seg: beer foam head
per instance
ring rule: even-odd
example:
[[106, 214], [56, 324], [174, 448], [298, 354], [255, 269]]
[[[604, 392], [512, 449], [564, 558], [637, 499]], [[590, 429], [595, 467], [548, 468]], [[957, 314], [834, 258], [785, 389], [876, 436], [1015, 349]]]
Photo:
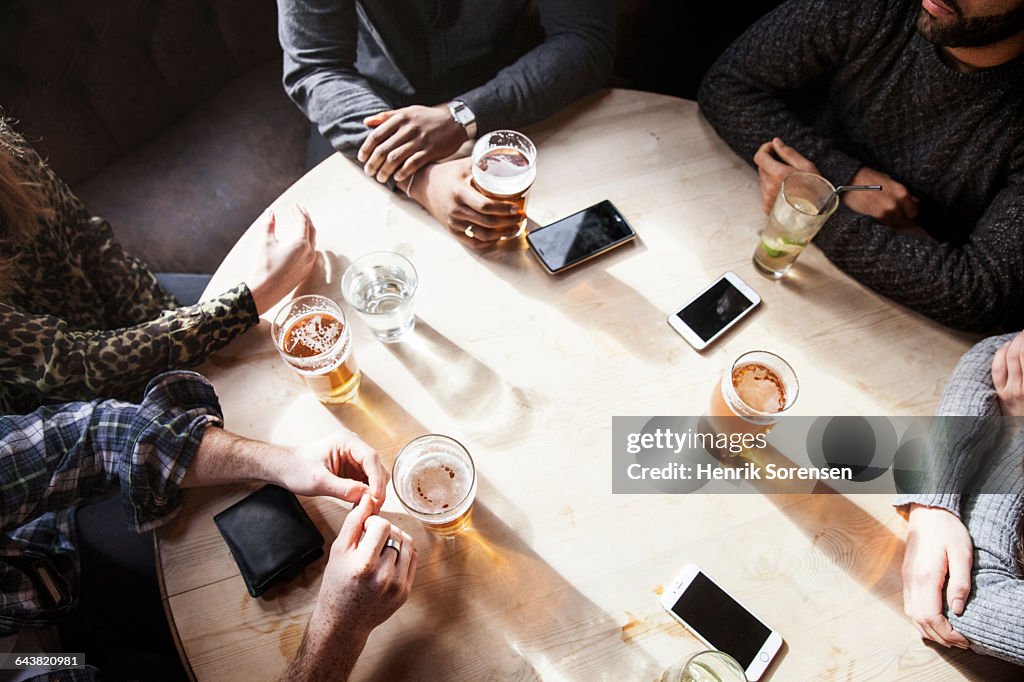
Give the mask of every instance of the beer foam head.
[[473, 481], [473, 473], [462, 459], [448, 453], [436, 452], [422, 458], [413, 465], [403, 482], [403, 497], [420, 512], [432, 514], [441, 514], [454, 509], [467, 496]]
[[750, 363], [734, 368], [732, 375], [732, 382], [737, 395], [743, 403], [752, 409], [764, 413], [775, 413], [783, 411], [787, 406], [785, 385], [781, 378], [771, 369], [761, 363]]
[[475, 160], [472, 170], [474, 180], [481, 189], [499, 196], [512, 196], [525, 191], [531, 186], [536, 176], [536, 170], [531, 159], [520, 150], [508, 148], [496, 148], [488, 150]]
[[315, 314], [298, 320], [286, 331], [285, 338], [287, 342], [285, 351], [290, 353], [303, 347], [309, 350], [312, 354], [319, 355], [331, 349], [341, 336], [342, 332], [342, 326], [336, 318], [321, 314]]
[[457, 441], [441, 434], [427, 434], [411, 441], [398, 453], [393, 470], [393, 484], [399, 500], [410, 514], [433, 529], [439, 531], [467, 516], [474, 500], [477, 486], [475, 466], [468, 451]]

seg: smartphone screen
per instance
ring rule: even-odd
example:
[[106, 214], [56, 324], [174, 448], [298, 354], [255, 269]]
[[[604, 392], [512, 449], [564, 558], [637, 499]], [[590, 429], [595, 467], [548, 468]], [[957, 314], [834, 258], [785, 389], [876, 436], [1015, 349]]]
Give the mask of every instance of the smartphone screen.
[[528, 242], [550, 272], [554, 273], [572, 266], [635, 236], [634, 231], [610, 201], [606, 200], [579, 212], [527, 234]]
[[697, 298], [676, 313], [677, 317], [697, 334], [704, 342], [708, 342], [733, 321], [756, 304], [724, 277], [723, 277]]
[[686, 588], [672, 607], [672, 611], [718, 650], [728, 653], [745, 669], [749, 668], [771, 633], [770, 629], [703, 574], [698, 571], [692, 581]]

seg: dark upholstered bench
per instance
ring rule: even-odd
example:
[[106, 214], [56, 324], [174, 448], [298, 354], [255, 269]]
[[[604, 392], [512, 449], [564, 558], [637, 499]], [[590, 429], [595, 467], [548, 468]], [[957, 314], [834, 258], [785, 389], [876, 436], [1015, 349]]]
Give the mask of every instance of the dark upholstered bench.
[[308, 127], [302, 115], [284, 95], [280, 82], [281, 65], [274, 0], [214, 0], [51, 2], [0, 0], [0, 107], [84, 201], [91, 212], [109, 219], [120, 242], [160, 271], [212, 272], [239, 236], [261, 211], [303, 173]]

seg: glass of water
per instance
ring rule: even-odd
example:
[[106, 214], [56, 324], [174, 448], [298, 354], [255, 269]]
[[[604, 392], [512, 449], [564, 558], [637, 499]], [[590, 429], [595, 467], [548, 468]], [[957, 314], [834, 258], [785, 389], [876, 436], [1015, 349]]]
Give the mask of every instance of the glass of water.
[[342, 279], [342, 292], [345, 299], [359, 314], [380, 341], [387, 343], [397, 342], [414, 328], [413, 300], [418, 284], [418, 276], [412, 262], [397, 253], [380, 251], [367, 254], [354, 261], [345, 272]]

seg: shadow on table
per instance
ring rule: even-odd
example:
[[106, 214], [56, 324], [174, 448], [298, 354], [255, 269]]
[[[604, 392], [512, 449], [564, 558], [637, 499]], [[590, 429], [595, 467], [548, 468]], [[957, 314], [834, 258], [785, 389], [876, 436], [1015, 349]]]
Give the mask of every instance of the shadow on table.
[[[902, 539], [844, 495], [836, 493], [831, 487], [820, 481], [813, 483], [812, 494], [797, 495], [774, 492], [771, 481], [759, 481], [752, 484], [809, 538], [813, 546], [833, 563], [859, 582], [877, 599], [902, 615], [902, 598], [893, 602], [893, 596], [902, 594], [901, 568], [905, 543]], [[958, 670], [976, 676], [983, 671], [986, 680], [1019, 679], [1020, 669], [1007, 663], [969, 651], [959, 650], [952, 651], [934, 644], [936, 650], [955, 665]], [[762, 466], [773, 463], [780, 467], [793, 466], [794, 462], [773, 447], [758, 451], [757, 461]]]
[[358, 397], [350, 403], [325, 406], [342, 425], [358, 434], [360, 438], [375, 447], [389, 468], [398, 450], [406, 443], [416, 437], [432, 431], [412, 416], [377, 385], [369, 376], [364, 373], [361, 382]]
[[319, 251], [313, 270], [307, 279], [299, 285], [295, 292], [294, 297], [314, 294], [328, 297], [340, 304], [342, 303], [341, 280], [344, 273], [351, 261], [348, 257], [332, 251]]
[[[491, 245], [467, 244], [465, 237], [458, 240], [495, 274], [521, 293], [559, 310], [582, 326], [613, 339], [621, 349], [647, 364], [659, 365], [664, 363], [672, 348], [660, 348], [650, 343], [650, 330], [663, 327], [666, 311], [661, 311], [639, 292], [606, 271], [620, 260], [635, 257], [647, 249], [639, 238], [559, 275], [548, 275], [530, 250], [525, 238], [507, 245]], [[607, 314], [609, 306], [629, 311], [628, 324]], [[537, 224], [530, 220], [528, 230], [536, 229]]]
[[[430, 227], [444, 232], [446, 237], [456, 240], [470, 256], [478, 260], [516, 290], [546, 305], [554, 306], [586, 328], [595, 330], [614, 339], [618, 346], [647, 364], [662, 365], [675, 347], [658, 348], [651, 345], [649, 330], [663, 328], [668, 311], [661, 311], [639, 292], [606, 271], [619, 260], [634, 257], [647, 249], [640, 237], [560, 275], [549, 275], [532, 253], [525, 238], [500, 242], [488, 242], [468, 237], [438, 224], [430, 218]], [[631, 311], [629, 325], [608, 317], [604, 312], [610, 303]], [[422, 208], [411, 202], [399, 202], [394, 208], [422, 220]], [[526, 231], [531, 232], [541, 226], [529, 218]], [[524, 281], [531, 278], [542, 285], [523, 286]]]
[[464, 679], [502, 679], [535, 680], [554, 678], [579, 679], [655, 679], [662, 671], [658, 662], [638, 647], [623, 646], [621, 624], [586, 597], [529, 547], [529, 538], [522, 534], [528, 523], [516, 507], [482, 479], [470, 527], [452, 539], [434, 537], [409, 519], [400, 525], [417, 539], [419, 566], [412, 596], [400, 614], [401, 631], [393, 630], [391, 639], [356, 669], [359, 677], [386, 680], [417, 679], [452, 679], [456, 669]]
[[419, 383], [442, 407], [451, 416], [459, 419], [476, 417], [489, 412], [507, 384], [497, 373], [435, 329], [421, 318], [417, 318], [415, 328], [400, 343], [386, 344], [386, 348], [406, 367]]
[[545, 406], [545, 398], [532, 389], [515, 386], [434, 328], [420, 317], [409, 338], [398, 344], [390, 344], [385, 347], [410, 371], [417, 381], [448, 414], [467, 426], [481, 445], [500, 443], [506, 446], [522, 440], [532, 431]]
[[[846, 320], [834, 320], [834, 327], [820, 329], [820, 334], [833, 334], [845, 327], [849, 334], [866, 339], [875, 337], [892, 346], [895, 351], [905, 350], [913, 353], [920, 367], [935, 367], [938, 359], [932, 359], [936, 349], [926, 344], [907, 349], [904, 336], [919, 329], [935, 332], [973, 344], [981, 335], [953, 330], [871, 291], [846, 275], [834, 275], [800, 259], [786, 276], [772, 283], [761, 277], [755, 287], [783, 287], [800, 296], [800, 305], [807, 308], [799, 314], [809, 319], [829, 318], [837, 308], [847, 308]], [[864, 391], [876, 391], [891, 386], [895, 362], [901, 357], [897, 354], [881, 358], [874, 356], [853, 357], [836, 352], [833, 344], [813, 343], [819, 334], [809, 328], [798, 362], [818, 367], [845, 384], [857, 387]], [[762, 324], [778, 330], [792, 330], [793, 319], [790, 313], [781, 310], [761, 316]], [[954, 368], [951, 363], [944, 371], [943, 381]], [[825, 315], [818, 315], [817, 310], [826, 311]]]
[[1008, 662], [988, 656], [981, 655], [969, 650], [964, 650], [957, 648], [950, 649], [929, 641], [924, 644], [939, 655], [954, 669], [963, 675], [965, 679], [989, 682], [1019, 682], [1023, 677], [1021, 667]]

